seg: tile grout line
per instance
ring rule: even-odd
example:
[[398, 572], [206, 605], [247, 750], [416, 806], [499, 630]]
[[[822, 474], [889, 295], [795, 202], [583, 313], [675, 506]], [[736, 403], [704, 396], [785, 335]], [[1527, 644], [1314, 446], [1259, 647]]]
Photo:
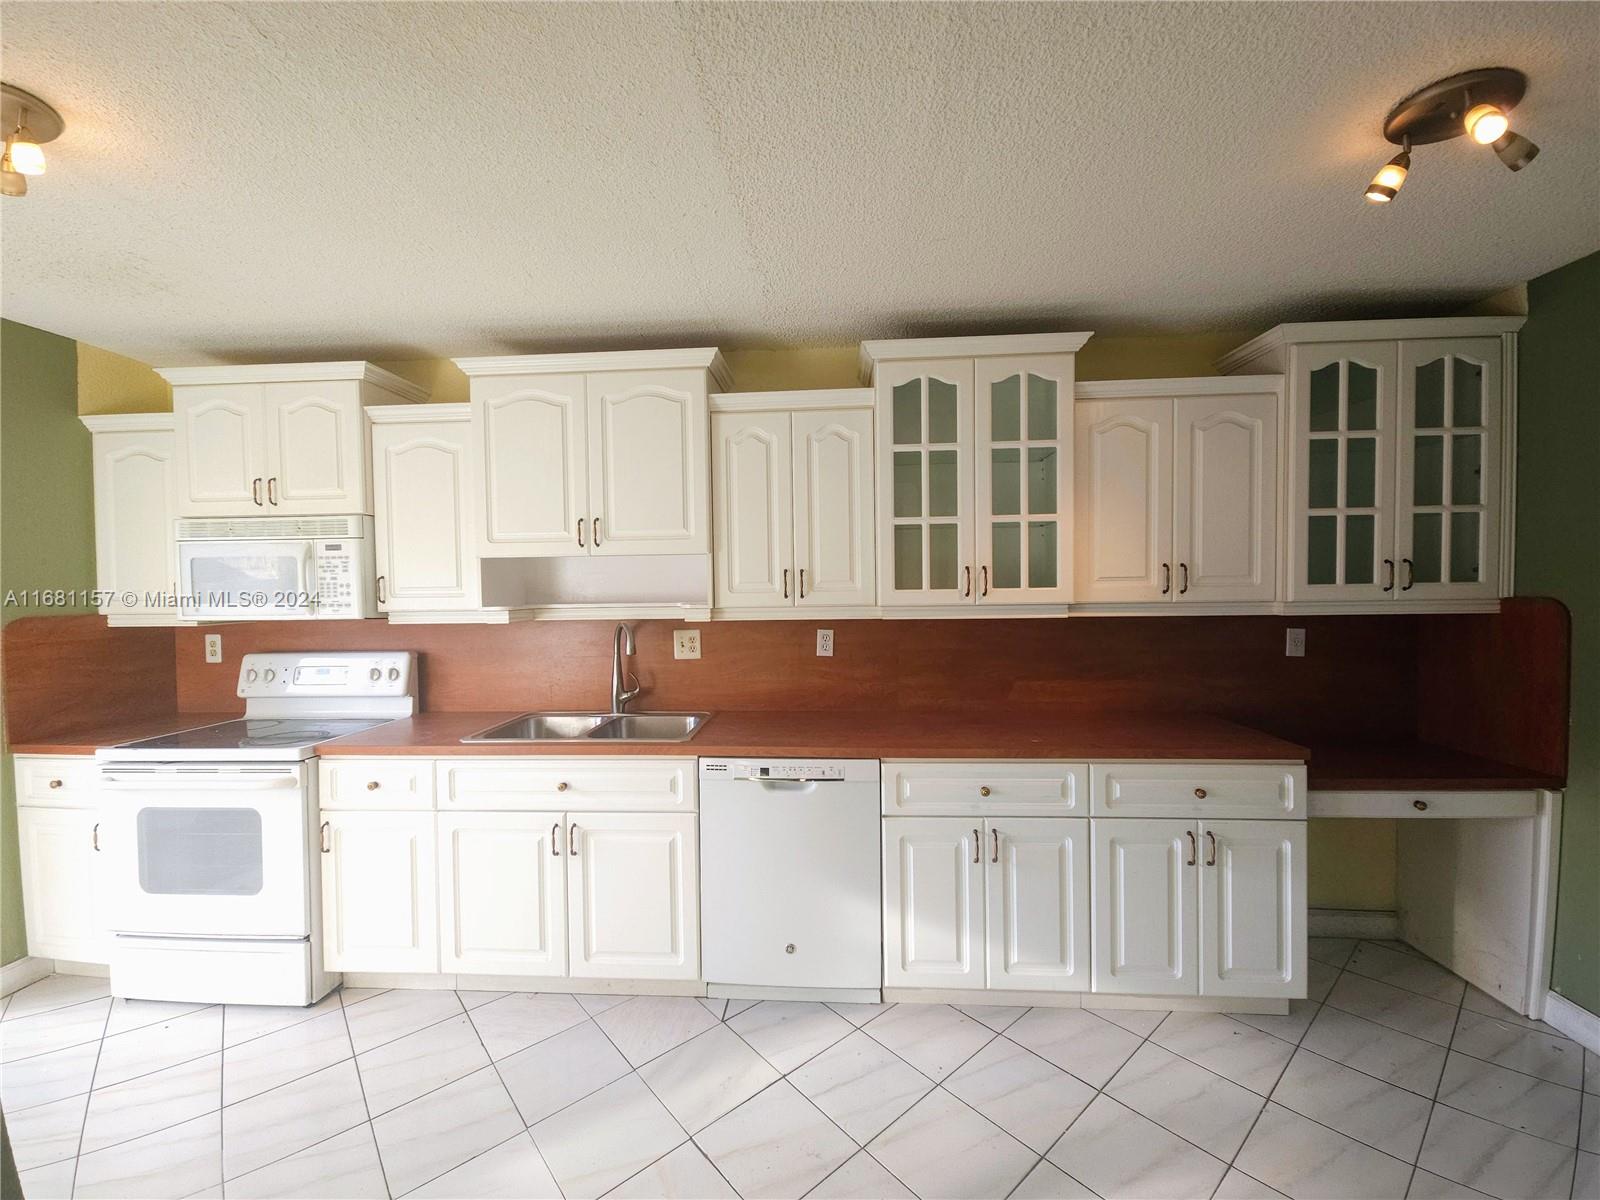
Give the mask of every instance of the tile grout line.
[[224, 1004], [220, 1021], [218, 1083], [217, 1089], [218, 1107], [217, 1111], [218, 1131], [218, 1192], [225, 1200], [227, 1193], [226, 1176], [225, 1127], [223, 1112], [225, 1106], [226, 1083], [227, 1019], [227, 1006]]
[[[387, 1170], [382, 1157], [381, 1148], [377, 1142], [370, 1106], [366, 1094], [364, 1081], [361, 1074], [352, 1036], [350, 1031], [348, 1014], [344, 1002], [342, 983], [338, 989], [338, 1002], [351, 1052], [350, 1062], [355, 1073], [359, 1089], [362, 1096], [363, 1108], [367, 1116], [366, 1124], [371, 1134], [386, 1195], [393, 1199], [393, 1190], [388, 1181]], [[227, 1186], [224, 1181], [224, 1193]]]
[[100, 1055], [103, 1049], [105, 1038], [104, 1029], [109, 1027], [111, 1008], [108, 1004], [100, 1041], [96, 1050], [96, 1061], [90, 1076], [90, 1089], [85, 1099], [84, 1115], [80, 1127], [77, 1149], [73, 1157], [73, 1173], [68, 1195], [75, 1195], [78, 1172], [81, 1163], [83, 1142], [87, 1125], [90, 1103], [93, 1097], [93, 1079], [98, 1072]]

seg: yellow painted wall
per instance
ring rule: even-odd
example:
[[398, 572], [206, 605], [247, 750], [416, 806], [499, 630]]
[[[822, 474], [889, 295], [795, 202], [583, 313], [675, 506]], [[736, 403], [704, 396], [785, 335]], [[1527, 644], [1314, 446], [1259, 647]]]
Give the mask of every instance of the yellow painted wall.
[[137, 412], [169, 411], [172, 407], [170, 386], [149, 365], [79, 341], [76, 345], [77, 365], [78, 411], [80, 415]]

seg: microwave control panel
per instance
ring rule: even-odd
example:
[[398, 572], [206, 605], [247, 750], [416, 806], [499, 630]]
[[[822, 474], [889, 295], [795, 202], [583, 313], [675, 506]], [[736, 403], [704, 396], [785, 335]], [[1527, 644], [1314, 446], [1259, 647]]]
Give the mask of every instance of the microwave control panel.
[[359, 543], [351, 538], [317, 542], [316, 565], [317, 576], [316, 583], [317, 603], [315, 613], [318, 617], [355, 616], [362, 615], [362, 590], [358, 575], [360, 560], [357, 548]]

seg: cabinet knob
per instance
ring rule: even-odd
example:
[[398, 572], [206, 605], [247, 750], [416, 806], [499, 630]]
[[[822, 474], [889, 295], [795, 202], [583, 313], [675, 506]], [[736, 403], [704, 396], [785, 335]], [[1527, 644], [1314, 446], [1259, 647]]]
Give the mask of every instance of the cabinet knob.
[[1205, 799], [1207, 796], [1207, 792], [1205, 788], [1194, 788], [1194, 796], [1198, 799]]
[[563, 781], [558, 783], [555, 789], [559, 792], [566, 792], [569, 788], [569, 784]]
[[374, 780], [367, 783], [366, 787], [368, 791], [377, 791], [380, 787], [380, 783]]
[[1427, 802], [1421, 799], [1413, 800], [1413, 807], [1419, 811], [1426, 811], [1428, 807]]
[[48, 787], [51, 789], [60, 789], [63, 785], [63, 781], [58, 778], [49, 780]]
[[785, 953], [791, 955], [795, 953], [796, 949], [795, 945], [792, 943], [788, 943], [785, 948]]
[[991, 795], [991, 788], [988, 786], [980, 786], [979, 791], [980, 796], [987, 797]]

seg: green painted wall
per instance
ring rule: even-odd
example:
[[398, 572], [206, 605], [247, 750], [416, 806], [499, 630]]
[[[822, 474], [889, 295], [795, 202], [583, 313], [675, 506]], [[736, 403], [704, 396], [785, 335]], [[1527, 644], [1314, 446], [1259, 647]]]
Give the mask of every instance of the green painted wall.
[[1600, 252], [1537, 278], [1528, 283], [1528, 319], [1519, 338], [1516, 581], [1519, 594], [1556, 596], [1572, 614], [1572, 721], [1568, 784], [1563, 815], [1552, 980], [1553, 990], [1592, 1012], [1600, 1012], [1600, 481], [1595, 462], [1600, 450]]
[[[43, 589], [93, 589], [95, 578], [90, 437], [77, 418], [77, 350], [72, 340], [9, 321], [0, 321], [0, 576], [0, 602], [12, 591]], [[0, 777], [0, 963], [9, 963], [25, 954], [12, 760], [0, 725], [3, 773]], [[50, 607], [7, 603], [0, 610], [0, 623], [41, 612], [86, 611], [89, 606]]]

